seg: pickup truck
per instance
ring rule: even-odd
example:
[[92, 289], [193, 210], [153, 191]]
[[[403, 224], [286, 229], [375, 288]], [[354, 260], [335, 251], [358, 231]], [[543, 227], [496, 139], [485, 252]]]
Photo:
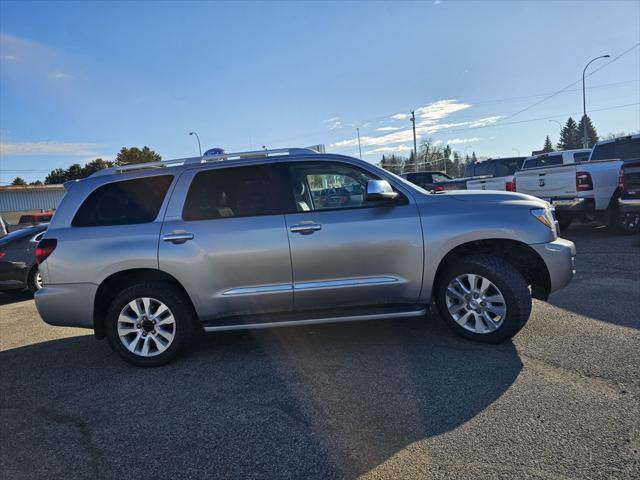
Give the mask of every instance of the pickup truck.
[[622, 162], [619, 158], [603, 158], [599, 151], [606, 142], [600, 142], [587, 158], [587, 150], [575, 150], [555, 152], [533, 156], [526, 159], [521, 169], [515, 173], [516, 192], [528, 194], [544, 199], [554, 206], [561, 229], [567, 228], [576, 217], [586, 222], [602, 216], [609, 216], [613, 206], [617, 204], [615, 200], [618, 189], [619, 172]]
[[466, 181], [466, 187], [469, 190], [486, 190], [515, 191], [514, 173], [522, 167], [525, 157], [510, 157], [504, 158], [490, 159], [470, 164], [465, 167], [464, 177], [481, 177]]
[[631, 234], [640, 231], [640, 134], [630, 137], [622, 137], [614, 141], [604, 142], [596, 153], [598, 157], [604, 158], [609, 157], [620, 158], [623, 162], [619, 172], [619, 178], [617, 206], [613, 209], [609, 224], [621, 234]]
[[467, 178], [453, 178], [444, 172], [436, 171], [422, 171], [420, 172], [413, 172], [403, 173], [401, 177], [416, 185], [417, 185], [428, 191], [433, 191], [438, 192], [448, 190], [463, 190], [467, 188], [466, 186]]

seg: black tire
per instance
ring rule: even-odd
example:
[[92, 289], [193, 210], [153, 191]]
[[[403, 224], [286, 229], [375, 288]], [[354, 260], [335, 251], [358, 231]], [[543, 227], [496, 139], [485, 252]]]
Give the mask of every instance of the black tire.
[[615, 198], [608, 211], [608, 225], [609, 229], [616, 233], [623, 235], [631, 235], [640, 232], [640, 216], [636, 215], [622, 213]]
[[[195, 317], [189, 301], [184, 294], [171, 285], [163, 282], [150, 282], [130, 286], [121, 291], [113, 300], [108, 309], [105, 319], [105, 328], [108, 341], [113, 350], [129, 363], [141, 367], [154, 367], [164, 365], [172, 361], [180, 354], [182, 350], [190, 344], [195, 330]], [[134, 299], [148, 297], [162, 301], [170, 310], [175, 320], [175, 329], [172, 343], [162, 352], [152, 356], [142, 356], [127, 349], [120, 339], [117, 329], [118, 317], [125, 306]]]
[[[496, 344], [501, 343], [510, 339], [519, 332], [529, 319], [532, 306], [531, 295], [526, 281], [522, 274], [510, 264], [501, 258], [489, 255], [476, 255], [462, 258], [446, 269], [438, 278], [435, 295], [435, 301], [441, 316], [450, 328], [459, 335], [465, 338], [479, 342]], [[478, 333], [467, 330], [457, 323], [449, 312], [446, 303], [446, 293], [449, 283], [457, 277], [466, 273], [481, 275], [492, 282], [501, 292], [505, 300], [506, 312], [502, 324], [494, 331], [490, 333]]]
[[571, 224], [574, 218], [570, 215], [564, 214], [558, 214], [557, 216], [558, 224], [560, 228], [561, 231], [565, 231]]
[[29, 272], [27, 279], [27, 288], [31, 293], [35, 293], [37, 291], [41, 288], [36, 280], [36, 278], [39, 272], [38, 269], [38, 265], [35, 265]]

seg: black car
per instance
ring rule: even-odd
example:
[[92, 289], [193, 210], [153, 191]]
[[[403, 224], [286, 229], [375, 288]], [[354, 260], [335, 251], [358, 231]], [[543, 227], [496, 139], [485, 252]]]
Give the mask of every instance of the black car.
[[0, 238], [0, 291], [29, 289], [35, 291], [41, 288], [42, 282], [35, 256], [36, 245], [48, 227], [48, 223], [14, 231]]
[[611, 159], [619, 159], [623, 161], [619, 174], [619, 185], [617, 196], [614, 200], [617, 204], [617, 208], [611, 208], [610, 226], [623, 234], [632, 234], [640, 231], [640, 135], [632, 135], [599, 142], [594, 148], [590, 161], [595, 161]]

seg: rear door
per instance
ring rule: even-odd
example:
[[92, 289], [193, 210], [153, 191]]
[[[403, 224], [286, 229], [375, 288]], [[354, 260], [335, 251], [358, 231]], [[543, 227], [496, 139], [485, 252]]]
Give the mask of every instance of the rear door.
[[184, 172], [180, 178], [163, 223], [159, 247], [159, 268], [176, 277], [189, 292], [201, 317], [206, 318], [290, 310], [292, 303], [292, 278], [288, 239], [283, 212], [287, 185], [274, 165], [252, 165], [227, 168], [222, 167]]
[[523, 166], [523, 169], [516, 173], [517, 187], [518, 192], [532, 195], [547, 200], [554, 198], [563, 198], [575, 197], [577, 193], [576, 189], [575, 168], [574, 164], [563, 165], [563, 156], [561, 152], [546, 155], [542, 155], [534, 159], [528, 159]]
[[329, 188], [344, 188], [349, 191], [356, 184], [365, 192], [367, 180], [380, 178], [359, 166], [335, 161], [302, 161], [288, 163], [291, 187], [295, 197], [296, 212], [285, 215], [291, 251], [294, 288], [294, 307], [299, 310], [360, 305], [393, 304], [416, 304], [421, 289], [423, 268], [423, 243], [422, 230], [417, 208], [412, 198], [400, 192], [400, 199], [394, 203], [369, 202], [362, 197], [352, 197], [339, 204], [325, 205], [317, 201], [317, 192]]

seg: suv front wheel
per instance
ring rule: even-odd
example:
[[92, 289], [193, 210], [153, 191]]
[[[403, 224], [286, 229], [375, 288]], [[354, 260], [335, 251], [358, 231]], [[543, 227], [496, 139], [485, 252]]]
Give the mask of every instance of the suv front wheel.
[[120, 292], [112, 301], [106, 316], [106, 332], [110, 345], [124, 360], [137, 366], [150, 367], [163, 365], [174, 359], [189, 342], [193, 333], [194, 320], [188, 301], [170, 285], [159, 283], [144, 283], [131, 286]]
[[531, 296], [526, 280], [512, 265], [500, 258], [488, 255], [480, 255], [462, 258], [449, 267], [438, 281], [436, 292], [436, 303], [441, 316], [458, 335], [473, 340], [488, 343], [501, 343], [513, 337], [527, 323], [531, 310]]

